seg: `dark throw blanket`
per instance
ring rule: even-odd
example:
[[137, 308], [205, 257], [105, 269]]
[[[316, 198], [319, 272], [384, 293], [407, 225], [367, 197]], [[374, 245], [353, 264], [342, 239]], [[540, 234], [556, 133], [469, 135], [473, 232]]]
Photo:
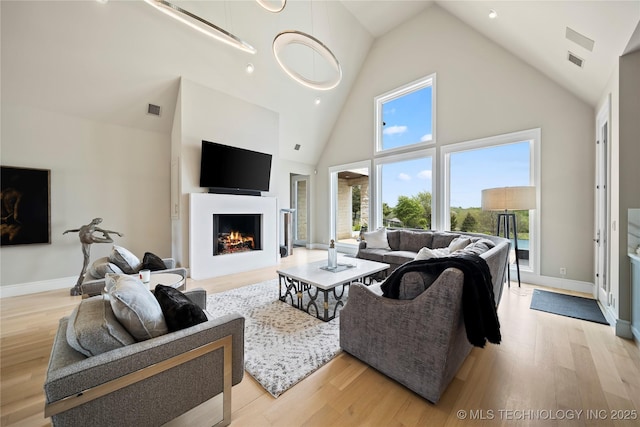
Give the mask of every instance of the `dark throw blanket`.
[[381, 286], [384, 297], [399, 299], [399, 288], [402, 277], [405, 273], [413, 271], [421, 271], [438, 276], [447, 268], [459, 268], [464, 274], [462, 299], [463, 307], [463, 314], [467, 338], [472, 345], [483, 348], [487, 340], [495, 344], [499, 344], [501, 340], [500, 327], [495, 305], [492, 280], [489, 268], [485, 260], [478, 255], [462, 255], [458, 256], [425, 260], [415, 260], [404, 264], [397, 268], [385, 281]]

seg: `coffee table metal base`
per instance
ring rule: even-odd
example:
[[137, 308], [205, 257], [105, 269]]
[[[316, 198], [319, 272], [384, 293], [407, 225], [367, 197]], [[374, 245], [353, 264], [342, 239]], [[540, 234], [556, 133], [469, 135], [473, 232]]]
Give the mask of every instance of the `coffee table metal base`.
[[[293, 278], [280, 274], [279, 277], [279, 299], [284, 302], [288, 303], [294, 307], [301, 310], [326, 322], [335, 319], [340, 308], [344, 306], [343, 298], [346, 288], [353, 282], [347, 282], [328, 290], [321, 289]], [[335, 304], [330, 311], [329, 298], [330, 293], [333, 297]], [[310, 299], [305, 304], [304, 297], [305, 293]], [[320, 294], [324, 295], [319, 299]]]

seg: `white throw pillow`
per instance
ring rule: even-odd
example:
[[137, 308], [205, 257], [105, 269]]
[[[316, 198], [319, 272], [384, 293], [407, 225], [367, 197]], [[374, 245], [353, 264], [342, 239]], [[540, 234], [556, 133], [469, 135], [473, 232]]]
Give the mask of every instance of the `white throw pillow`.
[[117, 319], [138, 342], [166, 334], [168, 330], [161, 308], [155, 297], [138, 278], [124, 275], [109, 275], [107, 279], [107, 287], [112, 309]]
[[120, 246], [114, 245], [112, 250], [109, 256], [109, 261], [117, 265], [124, 273], [128, 274], [132, 274], [137, 273], [141, 266], [141, 262], [139, 258], [134, 254], [125, 248]]
[[444, 248], [432, 249], [425, 247], [423, 247], [418, 253], [415, 258], [415, 260], [426, 260], [434, 258], [448, 257], [450, 253], [448, 248]]
[[454, 252], [465, 248], [466, 247], [471, 243], [471, 239], [466, 237], [461, 236], [452, 240], [448, 247], [449, 253], [453, 253]]
[[369, 249], [390, 249], [388, 242], [387, 235], [387, 231], [385, 227], [382, 227], [374, 231], [368, 232], [363, 233], [363, 237], [367, 245], [366, 248]]
[[109, 257], [103, 257], [98, 259], [93, 262], [89, 269], [89, 274], [95, 278], [104, 278], [107, 273], [121, 274], [125, 273], [117, 265], [109, 261]]

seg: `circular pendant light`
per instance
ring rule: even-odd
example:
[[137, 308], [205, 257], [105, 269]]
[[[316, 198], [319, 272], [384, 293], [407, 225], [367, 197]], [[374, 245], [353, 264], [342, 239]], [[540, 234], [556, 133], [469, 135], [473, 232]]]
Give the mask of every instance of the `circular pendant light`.
[[271, 4], [274, 2], [272, 2], [265, 0], [256, 0], [258, 4], [267, 10], [274, 13], [278, 13], [280, 12], [285, 8], [286, 4], [286, 0], [280, 0], [274, 3], [280, 3], [279, 4], [279, 6], [275, 6]]
[[[330, 49], [315, 37], [299, 31], [285, 31], [278, 34], [273, 41], [273, 52], [277, 62], [283, 70], [293, 79], [303, 85], [316, 90], [329, 90], [335, 88], [340, 82], [342, 78], [342, 69], [337, 59]], [[306, 78], [286, 65], [280, 56], [282, 51], [286, 46], [295, 44], [302, 45], [311, 49], [323, 58], [335, 72], [335, 76], [324, 81], [317, 81]]]

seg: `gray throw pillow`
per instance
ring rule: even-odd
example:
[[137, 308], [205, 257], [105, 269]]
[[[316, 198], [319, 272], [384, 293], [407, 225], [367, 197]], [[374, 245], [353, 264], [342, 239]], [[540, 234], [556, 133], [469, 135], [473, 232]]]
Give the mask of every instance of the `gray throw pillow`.
[[138, 278], [124, 275], [108, 275], [106, 281], [112, 309], [117, 319], [138, 342], [166, 334], [168, 330], [160, 305], [154, 296]]
[[448, 247], [449, 252], [452, 253], [456, 251], [464, 249], [466, 247], [471, 243], [471, 239], [461, 236], [460, 237], [454, 238], [450, 243]]
[[432, 245], [431, 248], [447, 248], [453, 239], [454, 239], [460, 235], [456, 234], [444, 232], [435, 232], [433, 235]]
[[93, 262], [89, 269], [89, 273], [92, 277], [97, 278], [104, 278], [108, 273], [117, 274], [123, 274], [124, 272], [115, 264], [109, 261], [109, 257], [103, 257], [98, 259]]
[[433, 233], [430, 231], [420, 231], [404, 230], [400, 230], [400, 246], [401, 250], [414, 252], [418, 252], [421, 248], [426, 247], [432, 247], [432, 239]]
[[112, 250], [109, 256], [109, 261], [117, 265], [124, 273], [129, 274], [133, 274], [138, 272], [141, 266], [141, 262], [139, 258], [131, 252], [125, 248], [120, 246], [114, 245]]
[[413, 271], [405, 273], [402, 277], [399, 288], [399, 294], [398, 299], [403, 300], [410, 300], [415, 298], [421, 294], [432, 285], [439, 276], [440, 275], [434, 275], [419, 271]]
[[469, 245], [462, 250], [456, 252], [456, 254], [465, 255], [480, 255], [486, 252], [495, 246], [490, 240], [483, 239]]
[[119, 322], [114, 315], [107, 295], [103, 296], [97, 296], [82, 300], [78, 306], [74, 309], [69, 318], [66, 334], [68, 344], [77, 351], [89, 357], [129, 345], [136, 342], [133, 338]]

